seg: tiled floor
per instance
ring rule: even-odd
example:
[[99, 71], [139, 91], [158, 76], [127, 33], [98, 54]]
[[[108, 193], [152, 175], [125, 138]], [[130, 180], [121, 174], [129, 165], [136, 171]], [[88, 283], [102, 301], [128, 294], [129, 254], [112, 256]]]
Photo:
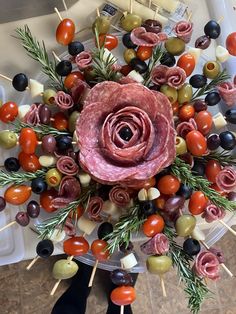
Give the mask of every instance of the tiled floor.
[[[52, 265], [59, 257], [53, 257], [46, 261], [39, 260], [31, 271], [26, 271], [27, 262], [6, 266], [0, 268], [0, 314], [50, 314], [50, 310], [57, 299], [68, 286], [68, 281], [62, 281], [54, 297], [49, 297], [49, 292], [55, 282], [51, 275]], [[133, 306], [133, 310], [134, 314], [185, 314], [190, 313], [186, 307], [186, 303], [183, 291], [178, 285], [178, 281], [174, 271], [166, 275], [165, 279], [168, 298], [163, 298], [158, 277], [147, 274], [140, 274], [136, 285], [136, 289], [138, 293], [137, 299]], [[205, 302], [202, 309], [201, 314], [236, 314], [236, 278], [230, 279], [227, 274], [222, 271], [221, 278], [216, 284], [209, 281], [210, 289], [215, 292], [215, 299], [210, 299]], [[106, 313], [106, 296], [101, 286], [101, 280], [103, 273], [101, 272], [96, 275], [92, 291], [89, 297], [86, 314], [102, 314]], [[225, 251], [226, 260], [226, 264], [233, 273], [236, 274], [236, 238], [229, 233], [217, 244]]]

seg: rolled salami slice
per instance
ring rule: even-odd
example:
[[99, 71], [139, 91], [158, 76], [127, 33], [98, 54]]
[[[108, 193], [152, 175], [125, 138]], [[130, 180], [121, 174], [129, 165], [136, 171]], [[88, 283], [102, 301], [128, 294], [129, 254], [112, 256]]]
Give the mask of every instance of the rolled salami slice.
[[117, 186], [116, 186], [112, 188], [109, 193], [109, 197], [110, 201], [120, 207], [124, 207], [128, 205], [130, 202], [130, 196], [127, 189], [123, 187]]
[[61, 156], [58, 160], [56, 165], [58, 170], [62, 173], [69, 176], [72, 176], [77, 174], [79, 170], [79, 166], [76, 163], [72, 157], [66, 156]]
[[216, 183], [220, 190], [224, 191], [229, 192], [233, 191], [236, 186], [236, 172], [234, 168], [232, 167], [228, 166], [224, 168], [218, 173], [218, 174], [216, 178]]
[[193, 266], [193, 269], [198, 276], [202, 277], [206, 277], [210, 279], [215, 280], [219, 278], [219, 270], [220, 272], [219, 262], [217, 258], [214, 253], [204, 251], [202, 252], [200, 252], [197, 256], [195, 262]]
[[68, 94], [62, 91], [58, 91], [55, 97], [55, 104], [62, 110], [67, 110], [73, 107], [74, 106], [74, 102], [71, 96]]
[[192, 23], [188, 21], [179, 21], [175, 26], [174, 31], [177, 37], [181, 39], [186, 43], [188, 43], [190, 42], [193, 31], [193, 23]]
[[87, 208], [88, 216], [90, 220], [95, 221], [100, 221], [102, 220], [100, 216], [100, 214], [102, 210], [103, 204], [104, 203], [102, 198], [97, 196], [93, 196], [95, 197], [91, 197]]
[[91, 66], [92, 62], [92, 55], [90, 51], [82, 51], [82, 52], [78, 54], [75, 58], [75, 61], [79, 69], [83, 71], [84, 70], [90, 66]]
[[167, 80], [167, 75], [166, 75], [169, 69], [170, 68], [164, 65], [159, 65], [155, 67], [154, 68], [151, 74], [151, 79], [154, 84], [159, 86], [165, 84]]
[[26, 114], [24, 117], [23, 122], [24, 122], [33, 126], [40, 124], [39, 109], [42, 104], [36, 105], [38, 104], [32, 104], [30, 107], [30, 109]]
[[156, 46], [163, 41], [167, 40], [168, 36], [164, 33], [158, 33], [158, 34], [150, 32], [147, 32], [145, 28], [143, 27], [137, 27], [139, 28], [135, 28], [131, 33], [131, 40], [134, 44], [139, 46], [154, 47]]
[[169, 68], [166, 74], [167, 80], [167, 84], [171, 87], [177, 88], [177, 89], [181, 88], [184, 84], [186, 80], [186, 75], [185, 71], [181, 68], [177, 66], [175, 67]]
[[212, 221], [218, 220], [224, 218], [225, 214], [226, 214], [224, 210], [220, 208], [213, 204], [209, 204], [205, 209], [202, 215], [203, 219], [204, 217], [207, 223], [209, 223], [214, 222]]
[[71, 95], [72, 98], [75, 104], [80, 104], [78, 103], [84, 104], [84, 102], [89, 93], [90, 89], [89, 85], [87, 83], [80, 79], [78, 79], [74, 82], [74, 86], [70, 89]]
[[219, 93], [221, 97], [228, 106], [232, 106], [236, 104], [236, 88], [235, 83], [229, 82], [225, 82], [217, 86]]
[[76, 235], [76, 227], [71, 218], [67, 217], [63, 230], [64, 230], [67, 236], [71, 237]]
[[181, 137], [185, 139], [188, 133], [194, 130], [197, 130], [197, 126], [195, 120], [191, 118], [188, 122], [182, 122], [178, 124], [176, 128], [177, 134]]
[[167, 253], [169, 250], [169, 241], [167, 237], [163, 234], [162, 233], [158, 233], [152, 238], [140, 246], [141, 251], [145, 254], [148, 255], [161, 255]]
[[220, 264], [225, 263], [225, 258], [223, 253], [222, 250], [219, 249], [214, 247], [211, 247], [209, 250], [210, 252], [214, 254], [217, 258]]

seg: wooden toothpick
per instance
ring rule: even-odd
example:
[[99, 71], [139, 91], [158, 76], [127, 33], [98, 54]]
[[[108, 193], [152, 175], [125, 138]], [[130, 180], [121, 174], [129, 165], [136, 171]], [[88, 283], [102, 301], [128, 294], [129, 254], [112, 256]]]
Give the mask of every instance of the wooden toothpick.
[[90, 278], [89, 282], [88, 287], [92, 287], [94, 279], [98, 265], [99, 261], [97, 259], [96, 261], [93, 268]]
[[164, 281], [163, 276], [164, 275], [160, 275], [161, 286], [163, 295], [163, 297], [167, 297], [167, 295]]
[[154, 14], [153, 19], [156, 20], [158, 12], [159, 12], [159, 7], [156, 7], [155, 13]]
[[152, 0], [149, 0], [149, 2], [148, 7], [151, 8], [152, 2]]
[[218, 19], [217, 23], [219, 24], [224, 20], [224, 16], [222, 16]]
[[61, 60], [58, 56], [53, 50], [52, 53], [52, 54], [57, 61], [60, 62]]
[[32, 267], [37, 261], [37, 260], [41, 257], [37, 255], [30, 263], [26, 268], [28, 270], [30, 270]]
[[97, 13], [97, 17], [100, 17], [100, 12], [98, 7], [96, 10]]
[[4, 226], [5, 227], [0, 228], [0, 232], [8, 228], [17, 223], [16, 221], [13, 221], [11, 222]]
[[130, 0], [130, 11], [129, 9], [131, 15], [133, 12], [133, 0]]
[[187, 22], [190, 22], [193, 14], [192, 10], [188, 15]]
[[58, 9], [55, 7], [54, 10], [58, 16], [58, 17], [60, 20], [61, 22], [63, 19]]
[[236, 236], [236, 231], [234, 230], [229, 226], [222, 220], [217, 220], [225, 227], [235, 236]]

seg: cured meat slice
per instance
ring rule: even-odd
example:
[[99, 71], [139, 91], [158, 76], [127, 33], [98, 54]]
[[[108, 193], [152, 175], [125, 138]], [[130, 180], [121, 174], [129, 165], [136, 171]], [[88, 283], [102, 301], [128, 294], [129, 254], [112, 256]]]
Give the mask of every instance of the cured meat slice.
[[79, 69], [83, 71], [84, 70], [90, 66], [91, 66], [92, 62], [92, 55], [90, 51], [82, 51], [82, 52], [78, 54], [75, 58], [75, 61]]
[[226, 214], [224, 210], [220, 208], [213, 204], [209, 204], [205, 209], [202, 215], [203, 219], [204, 217], [207, 223], [210, 223], [216, 220], [221, 219], [226, 215], [224, 214]]
[[131, 201], [130, 196], [127, 189], [123, 187], [117, 186], [116, 186], [112, 188], [109, 193], [109, 197], [110, 201], [120, 207], [124, 207], [128, 205], [130, 202]]
[[212, 246], [209, 250], [210, 252], [214, 254], [217, 258], [220, 264], [223, 263], [225, 263], [225, 258], [223, 253], [220, 249], [213, 247]]
[[58, 159], [57, 164], [57, 169], [62, 173], [69, 176], [72, 176], [77, 174], [79, 170], [79, 166], [78, 166], [73, 158], [68, 156], [62, 156]]
[[157, 65], [153, 70], [151, 74], [151, 79], [154, 84], [159, 86], [165, 84], [167, 81], [167, 75], [166, 75], [169, 69], [170, 68], [164, 65]]
[[167, 39], [168, 38], [166, 34], [164, 33], [158, 33], [158, 34], [150, 32], [147, 32], [145, 28], [143, 27], [137, 27], [139, 28], [135, 28], [131, 33], [131, 41], [136, 45], [141, 46], [152, 47], [156, 46]]
[[76, 235], [76, 227], [71, 218], [67, 217], [63, 230], [64, 230], [67, 236], [71, 237]]
[[228, 192], [233, 191], [236, 186], [236, 172], [234, 168], [229, 166], [226, 167], [220, 171], [216, 177], [216, 183], [220, 190]]
[[75, 104], [84, 103], [84, 101], [86, 98], [90, 90], [90, 88], [88, 84], [82, 80], [81, 79], [77, 79], [74, 84], [74, 86], [70, 89], [71, 95], [72, 98]]
[[162, 233], [158, 233], [152, 238], [140, 246], [141, 251], [145, 254], [148, 255], [159, 255], [166, 254], [169, 250], [169, 241], [167, 237], [163, 234]]
[[235, 83], [229, 82], [225, 82], [217, 86], [219, 93], [221, 97], [225, 102], [228, 106], [232, 106], [236, 104], [236, 87]]
[[43, 104], [36, 105], [38, 104], [32, 104], [30, 107], [30, 109], [26, 114], [24, 117], [23, 122], [24, 122], [33, 126], [40, 124], [39, 109], [42, 105]]
[[104, 203], [102, 198], [97, 196], [93, 196], [95, 197], [91, 197], [87, 208], [88, 216], [90, 220], [96, 221], [100, 221], [102, 220], [100, 216], [101, 210], [102, 212], [103, 203]]
[[182, 122], [178, 124], [176, 128], [177, 134], [181, 137], [185, 139], [188, 133], [194, 130], [197, 130], [197, 125], [194, 119], [191, 118], [188, 122]]
[[62, 91], [58, 91], [55, 97], [55, 104], [62, 110], [67, 110], [73, 107], [74, 106], [74, 102], [71, 96], [68, 94]]
[[219, 262], [217, 258], [213, 253], [204, 251], [199, 253], [196, 258], [195, 261], [193, 268], [197, 275], [202, 277], [206, 277], [210, 279], [215, 280], [219, 278], [219, 270], [220, 272]]
[[132, 78], [128, 76], [125, 76], [121, 78], [121, 80], [120, 78], [118, 82], [123, 85], [126, 84], [132, 83], [136, 83], [136, 81]]
[[166, 74], [167, 78], [167, 84], [172, 87], [179, 89], [180, 88], [184, 85], [186, 79], [186, 75], [185, 71], [181, 68], [177, 66], [175, 67], [169, 68], [169, 69]]
[[179, 21], [175, 26], [174, 31], [177, 37], [181, 39], [186, 43], [188, 43], [190, 42], [193, 31], [193, 23], [192, 23], [188, 21]]

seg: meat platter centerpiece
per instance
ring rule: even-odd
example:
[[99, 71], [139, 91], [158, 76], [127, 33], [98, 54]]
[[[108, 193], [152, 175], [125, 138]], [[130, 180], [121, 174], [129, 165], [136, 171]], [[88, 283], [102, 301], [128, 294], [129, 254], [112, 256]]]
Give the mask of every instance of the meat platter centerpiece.
[[[25, 206], [25, 210], [17, 213], [14, 221], [1, 229], [1, 231], [16, 223], [25, 227], [43, 211], [49, 213], [49, 217], [36, 226], [41, 238], [36, 249], [36, 257], [28, 267], [29, 271], [38, 258], [48, 258], [53, 252], [55, 243], [62, 243], [64, 251], [68, 258], [57, 261], [52, 271], [57, 282], [51, 291], [53, 295], [61, 280], [75, 276], [78, 267], [73, 258], [87, 254], [90, 249], [96, 261], [89, 285], [91, 285], [99, 262], [106, 261], [119, 250], [124, 255], [120, 260], [120, 268], [111, 272], [111, 279], [118, 287], [111, 293], [111, 300], [122, 308], [135, 301], [136, 293], [128, 273], [138, 263], [132, 243], [132, 237], [139, 231], [146, 239], [140, 246], [141, 253], [146, 254], [146, 269], [153, 274], [159, 275], [164, 297], [167, 293], [163, 275], [175, 267], [188, 299], [191, 312], [198, 313], [204, 299], [210, 295], [206, 279], [217, 280], [221, 269], [233, 276], [225, 264], [223, 253], [205, 243], [205, 234], [199, 229], [197, 217], [202, 217], [209, 225], [216, 221], [235, 233], [223, 219], [227, 212], [233, 212], [236, 207], [236, 183], [235, 160], [231, 153], [236, 144], [234, 133], [224, 129], [228, 123], [236, 123], [236, 111], [232, 107], [236, 101], [236, 89], [232, 78], [228, 76], [222, 65], [230, 56], [236, 55], [236, 34], [229, 34], [225, 47], [217, 46], [215, 60], [206, 60], [200, 55], [220, 34], [220, 24], [216, 21], [207, 21], [203, 31], [204, 35], [196, 39], [195, 47], [186, 47], [194, 33], [194, 26], [189, 17], [177, 23], [171, 36], [162, 32], [162, 24], [155, 20], [144, 21], [132, 12], [125, 14], [121, 22], [124, 32], [118, 36], [110, 33], [110, 19], [99, 14], [93, 24], [92, 49], [85, 49], [84, 44], [74, 39], [76, 27], [71, 19], [63, 19], [57, 10], [61, 20], [56, 32], [57, 43], [68, 47], [68, 57], [62, 60], [54, 53], [51, 62], [44, 44], [37, 41], [27, 26], [16, 29], [16, 35], [29, 55], [41, 64], [43, 73], [50, 79], [45, 85], [20, 73], [11, 78], [1, 75], [10, 81], [17, 91], [32, 94], [32, 105], [18, 105], [10, 101], [0, 106], [0, 120], [6, 124], [6, 130], [0, 131], [0, 146], [5, 149], [20, 148], [17, 157], [11, 156], [4, 161], [4, 169], [0, 171], [0, 187], [7, 187], [0, 201], [0, 209], [4, 210], [7, 204]], [[208, 109], [219, 104], [222, 100], [230, 107], [224, 116], [220, 113], [213, 117]], [[124, 60], [111, 52], [118, 46], [124, 51]], [[91, 245], [86, 238], [96, 229], [96, 235]]]

